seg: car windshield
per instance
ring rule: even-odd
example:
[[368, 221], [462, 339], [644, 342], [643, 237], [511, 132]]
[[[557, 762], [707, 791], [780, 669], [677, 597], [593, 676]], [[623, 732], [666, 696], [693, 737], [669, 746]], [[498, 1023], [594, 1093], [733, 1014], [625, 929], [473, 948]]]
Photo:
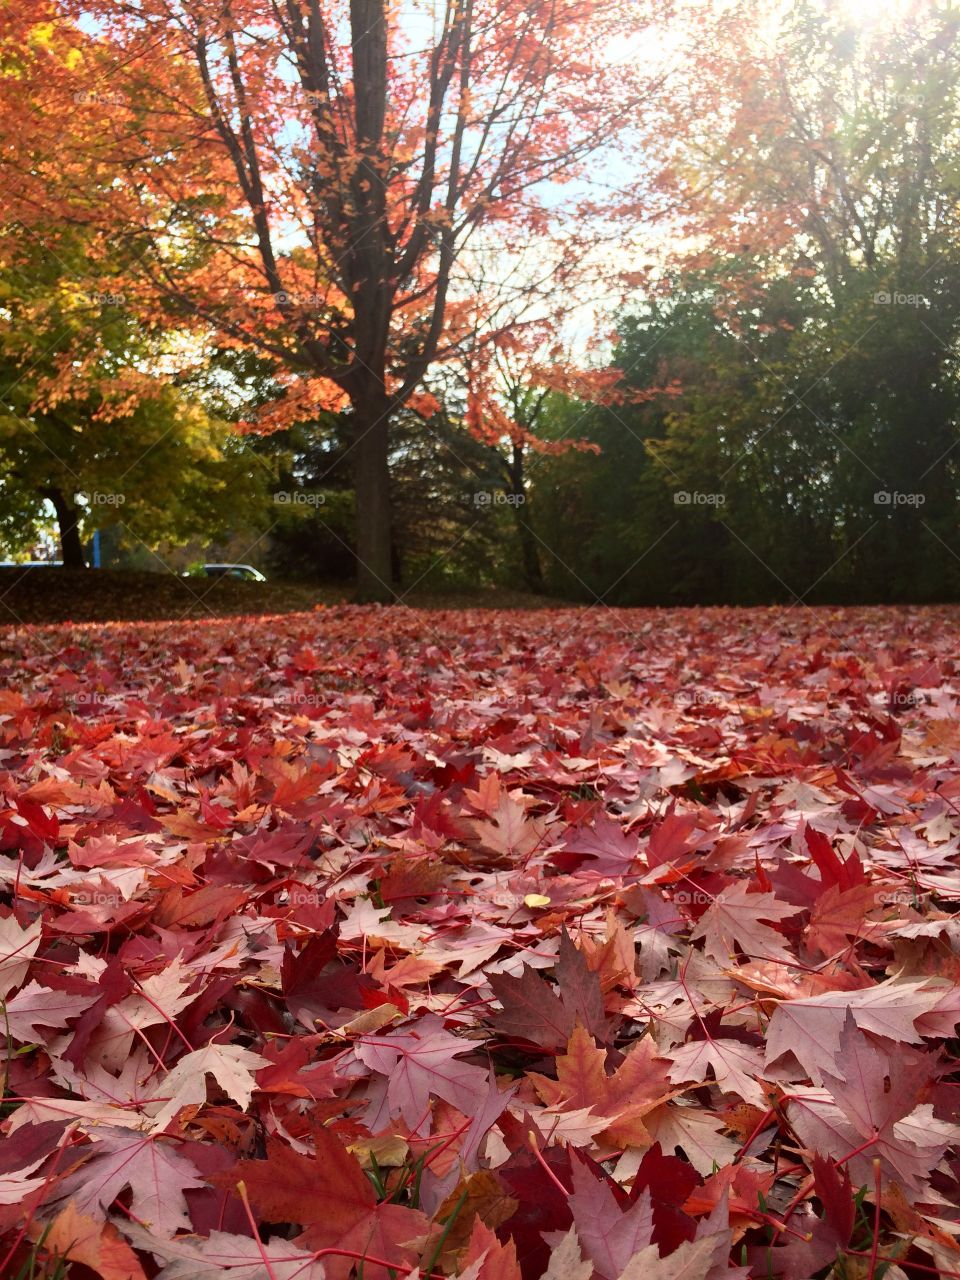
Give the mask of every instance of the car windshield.
[[207, 576], [227, 576], [242, 580], [261, 580], [261, 574], [251, 566], [245, 565], [213, 564], [208, 564], [204, 566]]

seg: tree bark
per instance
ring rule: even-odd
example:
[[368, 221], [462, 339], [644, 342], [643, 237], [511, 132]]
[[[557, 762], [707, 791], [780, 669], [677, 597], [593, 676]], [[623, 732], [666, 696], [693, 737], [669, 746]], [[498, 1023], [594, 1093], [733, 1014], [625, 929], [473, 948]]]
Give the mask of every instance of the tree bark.
[[533, 593], [542, 594], [545, 588], [537, 541], [529, 517], [529, 496], [526, 491], [524, 480], [524, 452], [522, 443], [514, 442], [512, 457], [508, 466], [509, 484], [508, 492], [513, 499], [514, 516], [525, 586]]
[[393, 584], [392, 529], [389, 464], [389, 417], [388, 402], [386, 396], [373, 396], [354, 406], [354, 458], [356, 509], [357, 601], [390, 603], [395, 600]]
[[517, 507], [516, 514], [517, 531], [521, 550], [524, 579], [526, 587], [535, 594], [544, 594], [545, 587], [537, 542], [524, 507]]
[[61, 547], [61, 556], [64, 568], [85, 569], [86, 565], [80, 536], [78, 514], [76, 509], [60, 488], [49, 486], [40, 489], [41, 495], [51, 502], [55, 510], [58, 525]]

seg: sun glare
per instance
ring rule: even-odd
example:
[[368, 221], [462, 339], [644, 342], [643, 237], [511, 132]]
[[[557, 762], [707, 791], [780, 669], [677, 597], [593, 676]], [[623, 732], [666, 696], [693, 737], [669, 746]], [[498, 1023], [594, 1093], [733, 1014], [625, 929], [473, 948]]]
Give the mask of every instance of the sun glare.
[[866, 27], [876, 27], [900, 22], [909, 18], [912, 13], [919, 13], [926, 6], [924, 0], [833, 0], [837, 12], [850, 22]]

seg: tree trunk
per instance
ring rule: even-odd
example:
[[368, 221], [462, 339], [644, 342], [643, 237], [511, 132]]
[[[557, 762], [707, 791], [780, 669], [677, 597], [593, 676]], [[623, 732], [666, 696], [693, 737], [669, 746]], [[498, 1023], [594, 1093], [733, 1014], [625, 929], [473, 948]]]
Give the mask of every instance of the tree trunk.
[[76, 509], [60, 488], [49, 486], [40, 489], [41, 495], [51, 502], [55, 510], [58, 525], [61, 547], [61, 556], [64, 568], [85, 569], [86, 565], [80, 536], [78, 514]]
[[356, 507], [357, 601], [391, 603], [395, 600], [393, 585], [392, 529], [390, 494], [388, 401], [385, 396], [376, 396], [354, 405], [354, 458]]
[[515, 512], [518, 536], [521, 550], [525, 586], [534, 594], [544, 594], [545, 587], [537, 542], [524, 507], [518, 507]]
[[511, 462], [508, 467], [510, 480], [509, 493], [513, 500], [514, 515], [525, 585], [533, 593], [542, 594], [545, 588], [537, 540], [530, 522], [529, 509], [529, 496], [526, 491], [524, 480], [524, 452], [522, 443], [514, 442]]

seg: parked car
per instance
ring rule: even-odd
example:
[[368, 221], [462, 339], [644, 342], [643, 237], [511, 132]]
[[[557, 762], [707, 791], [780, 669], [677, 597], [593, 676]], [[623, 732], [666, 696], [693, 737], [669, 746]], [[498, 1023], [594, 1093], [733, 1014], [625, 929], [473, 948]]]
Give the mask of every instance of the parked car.
[[20, 561], [4, 560], [0, 562], [0, 568], [52, 568], [56, 567], [63, 568], [63, 560], [41, 561], [34, 560], [28, 561]]
[[212, 578], [228, 577], [246, 581], [261, 582], [266, 582], [266, 576], [252, 566], [247, 564], [211, 563], [204, 563], [203, 568], [205, 575]]

